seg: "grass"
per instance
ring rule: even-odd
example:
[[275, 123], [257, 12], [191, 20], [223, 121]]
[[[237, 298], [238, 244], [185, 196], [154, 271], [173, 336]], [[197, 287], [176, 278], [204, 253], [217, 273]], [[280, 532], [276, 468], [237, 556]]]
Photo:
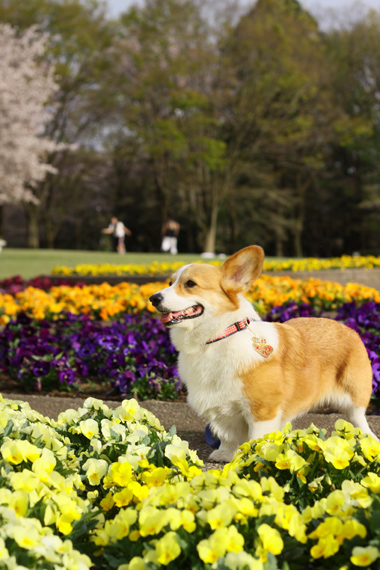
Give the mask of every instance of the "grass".
[[179, 254], [175, 256], [170, 254], [158, 253], [129, 253], [122, 255], [111, 252], [84, 251], [70, 250], [28, 249], [19, 249], [5, 248], [0, 254], [0, 279], [4, 279], [18, 275], [26, 279], [42, 275], [49, 275], [52, 269], [59, 265], [63, 265], [71, 267], [84, 263], [93, 264], [103, 263], [118, 264], [149, 264], [155, 261], [164, 262], [182, 261], [189, 263], [199, 260], [200, 254]]

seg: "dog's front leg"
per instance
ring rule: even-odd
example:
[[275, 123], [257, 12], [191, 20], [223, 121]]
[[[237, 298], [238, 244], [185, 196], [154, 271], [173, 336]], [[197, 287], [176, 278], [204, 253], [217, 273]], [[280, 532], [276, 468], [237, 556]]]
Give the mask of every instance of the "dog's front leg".
[[248, 434], [248, 427], [245, 417], [240, 413], [240, 409], [238, 407], [232, 408], [229, 407], [229, 409], [224, 411], [218, 410], [217, 419], [212, 418], [211, 425], [211, 429], [215, 436], [219, 438], [221, 442], [220, 446], [217, 450], [213, 451], [209, 457], [211, 461], [222, 462], [230, 462], [236, 453], [238, 448], [243, 442], [247, 440]]
[[239, 444], [238, 442], [224, 442], [222, 441], [219, 448], [215, 450], [211, 453], [209, 457], [210, 461], [221, 462], [230, 462], [233, 458], [237, 451]]

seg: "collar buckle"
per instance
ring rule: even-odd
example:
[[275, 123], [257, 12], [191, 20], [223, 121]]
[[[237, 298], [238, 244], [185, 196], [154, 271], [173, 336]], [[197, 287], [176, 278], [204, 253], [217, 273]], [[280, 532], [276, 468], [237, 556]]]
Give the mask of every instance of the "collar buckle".
[[237, 330], [236, 332], [241, 331], [239, 330], [244, 330], [250, 323], [250, 322], [249, 318], [247, 318], [243, 321], [235, 322], [234, 325], [235, 325]]

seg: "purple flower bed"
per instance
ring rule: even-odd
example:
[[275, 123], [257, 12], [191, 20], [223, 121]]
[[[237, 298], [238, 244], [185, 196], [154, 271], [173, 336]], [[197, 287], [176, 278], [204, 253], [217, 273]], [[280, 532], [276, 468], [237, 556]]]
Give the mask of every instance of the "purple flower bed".
[[140, 399], [153, 398], [172, 399], [176, 397], [181, 389], [176, 367], [176, 352], [159, 320], [148, 315], [126, 315], [122, 321], [107, 327], [85, 315], [77, 316], [69, 313], [54, 321], [34, 321], [22, 313], [16, 320], [11, 322], [0, 332], [0, 370], [19, 382], [27, 391], [76, 390], [84, 379], [111, 384], [111, 393], [129, 396], [135, 395]]
[[41, 289], [47, 291], [53, 286], [67, 285], [83, 287], [86, 283], [79, 281], [74, 283], [72, 280], [64, 279], [66, 278], [52, 280], [48, 277], [44, 277], [40, 276], [29, 280], [26, 280], [19, 276], [15, 276], [10, 278], [0, 281], [0, 294], [9, 294], [14, 295], [24, 290], [29, 286]]
[[339, 310], [336, 319], [345, 322], [345, 324], [356, 331], [361, 337], [363, 342], [367, 349], [372, 366], [373, 378], [373, 394], [376, 398], [380, 398], [380, 305], [372, 301], [357, 307], [352, 303], [348, 303], [342, 306]]
[[[54, 389], [77, 391], [81, 383], [91, 381], [110, 385], [110, 393], [130, 397], [135, 395], [140, 399], [152, 398], [173, 399], [177, 397], [182, 388], [178, 375], [176, 365], [177, 354], [170, 340], [168, 332], [157, 319], [147, 313], [138, 315], [126, 315], [123, 320], [107, 326], [84, 315], [63, 314], [57, 321], [35, 321], [22, 314], [0, 331], [0, 370], [15, 380], [28, 391], [49, 391]], [[373, 368], [373, 398], [380, 397], [380, 304], [369, 302], [358, 307], [353, 303], [342, 306], [335, 318], [345, 323], [359, 333], [367, 349]], [[273, 308], [264, 319], [273, 322], [283, 322], [296, 317], [318, 317], [324, 314], [306, 304], [289, 303], [285, 306]]]

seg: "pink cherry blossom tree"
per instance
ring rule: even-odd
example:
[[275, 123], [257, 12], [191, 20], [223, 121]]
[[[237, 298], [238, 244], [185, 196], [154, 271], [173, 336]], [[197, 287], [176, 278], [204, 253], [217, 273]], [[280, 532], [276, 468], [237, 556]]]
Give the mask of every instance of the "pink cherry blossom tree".
[[48, 36], [37, 32], [36, 28], [30, 28], [21, 33], [7, 24], [1, 24], [0, 29], [0, 196], [0, 204], [24, 202], [37, 203], [38, 199], [33, 192], [34, 185], [43, 180], [48, 172], [53, 173], [57, 171], [46, 160], [47, 154], [57, 150], [58, 144], [45, 134], [45, 128], [55, 111], [54, 97], [59, 87], [54, 77], [55, 62], [43, 56], [48, 42]]

